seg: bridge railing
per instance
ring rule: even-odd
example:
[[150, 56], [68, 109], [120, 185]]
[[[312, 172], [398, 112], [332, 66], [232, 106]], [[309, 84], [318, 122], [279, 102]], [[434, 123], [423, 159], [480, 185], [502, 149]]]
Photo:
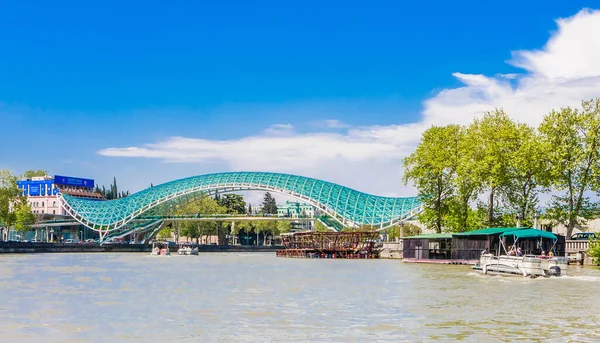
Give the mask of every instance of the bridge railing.
[[587, 240], [566, 240], [565, 243], [565, 252], [568, 253], [574, 253], [582, 251], [587, 251], [589, 247], [589, 241]]
[[173, 219], [182, 219], [205, 218], [237, 218], [235, 217], [244, 218], [252, 217], [261, 218], [267, 217], [278, 218], [307, 219], [316, 218], [313, 216], [304, 215], [292, 216], [279, 216], [276, 214], [192, 214], [188, 215], [178, 215], [156, 216], [142, 216], [138, 219], [144, 219], [155, 220], [160, 219], [164, 220]]

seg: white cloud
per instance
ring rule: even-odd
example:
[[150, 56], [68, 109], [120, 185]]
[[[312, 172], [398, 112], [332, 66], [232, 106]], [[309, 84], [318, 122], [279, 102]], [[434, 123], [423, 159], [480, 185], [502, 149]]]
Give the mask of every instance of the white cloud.
[[264, 134], [269, 135], [277, 136], [284, 135], [292, 135], [294, 132], [294, 128], [291, 124], [287, 123], [289, 124], [276, 124], [272, 125], [266, 129], [264, 130]]
[[[474, 118], [496, 107], [501, 107], [517, 120], [536, 126], [552, 108], [578, 105], [581, 100], [600, 96], [600, 40], [596, 36], [600, 29], [600, 11], [583, 10], [573, 17], [557, 20], [558, 27], [542, 50], [516, 51], [509, 63], [525, 70], [524, 74], [502, 74], [491, 76], [457, 73], [452, 74], [462, 83], [461, 87], [445, 89], [425, 101], [421, 120], [413, 123], [384, 126], [375, 126], [349, 129], [346, 133], [296, 133], [291, 124], [277, 124], [265, 130], [264, 134], [229, 140], [210, 140], [194, 138], [172, 137], [159, 142], [136, 147], [103, 149], [99, 153], [106, 156], [139, 157], [154, 158], [169, 162], [223, 162], [233, 170], [262, 170], [288, 172], [323, 178], [365, 191], [381, 194], [415, 195], [414, 190], [401, 187], [401, 159], [412, 151], [418, 143], [422, 132], [432, 125], [445, 125], [450, 123], [467, 124]], [[331, 119], [322, 121], [321, 125], [331, 128], [347, 128], [341, 121]]]
[[343, 129], [351, 126], [339, 120], [335, 119], [325, 119], [327, 120], [323, 120], [314, 122], [315, 126], [323, 128], [339, 129]]

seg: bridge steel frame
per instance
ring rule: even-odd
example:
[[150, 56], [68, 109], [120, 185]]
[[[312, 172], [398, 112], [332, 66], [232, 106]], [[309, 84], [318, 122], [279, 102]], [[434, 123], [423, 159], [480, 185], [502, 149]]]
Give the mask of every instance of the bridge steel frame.
[[342, 225], [354, 227], [362, 225], [370, 225], [382, 230], [410, 219], [422, 211], [422, 205], [417, 197], [398, 198], [377, 196], [357, 191], [331, 182], [289, 174], [266, 172], [229, 172], [225, 173], [207, 174], [172, 181], [146, 189], [121, 199], [102, 201], [78, 198], [58, 193], [59, 203], [67, 213], [80, 223], [91, 229], [100, 233], [101, 238], [109, 232], [120, 229], [145, 213], [156, 211], [169, 213], [181, 205], [200, 196], [208, 196], [216, 192], [225, 193], [250, 190], [267, 191], [283, 194], [309, 204], [329, 215]]

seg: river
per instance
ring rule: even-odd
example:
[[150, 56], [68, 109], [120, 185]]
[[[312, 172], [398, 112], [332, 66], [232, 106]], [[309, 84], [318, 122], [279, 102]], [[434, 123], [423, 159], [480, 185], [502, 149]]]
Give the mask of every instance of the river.
[[600, 341], [600, 269], [587, 267], [571, 267], [572, 276], [547, 279], [481, 275], [466, 266], [422, 265], [404, 263], [399, 260], [322, 260], [277, 258], [273, 254], [209, 253], [195, 256], [152, 257], [145, 254], [42, 254], [0, 255], [0, 335], [2, 342], [340, 342], [427, 342], [436, 341], [499, 342], [521, 340], [545, 342]]

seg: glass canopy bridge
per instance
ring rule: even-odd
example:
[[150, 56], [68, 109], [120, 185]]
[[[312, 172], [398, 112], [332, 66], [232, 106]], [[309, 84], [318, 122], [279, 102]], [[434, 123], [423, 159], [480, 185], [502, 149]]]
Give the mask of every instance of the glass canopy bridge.
[[[60, 204], [70, 216], [90, 229], [99, 232], [101, 241], [108, 233], [130, 231], [129, 227], [148, 224], [144, 217], [161, 216], [170, 216], [180, 207], [200, 197], [212, 195], [217, 192], [224, 193], [246, 190], [266, 191], [284, 194], [314, 206], [322, 212], [327, 214], [336, 222], [345, 227], [357, 227], [363, 225], [373, 226], [382, 230], [410, 219], [422, 211], [422, 205], [417, 197], [398, 198], [377, 196], [361, 192], [333, 183], [312, 178], [288, 174], [264, 172], [226, 172], [190, 177], [169, 182], [149, 188], [121, 199], [104, 201], [77, 198], [64, 194], [58, 194]], [[162, 222], [158, 219], [150, 222]]]

